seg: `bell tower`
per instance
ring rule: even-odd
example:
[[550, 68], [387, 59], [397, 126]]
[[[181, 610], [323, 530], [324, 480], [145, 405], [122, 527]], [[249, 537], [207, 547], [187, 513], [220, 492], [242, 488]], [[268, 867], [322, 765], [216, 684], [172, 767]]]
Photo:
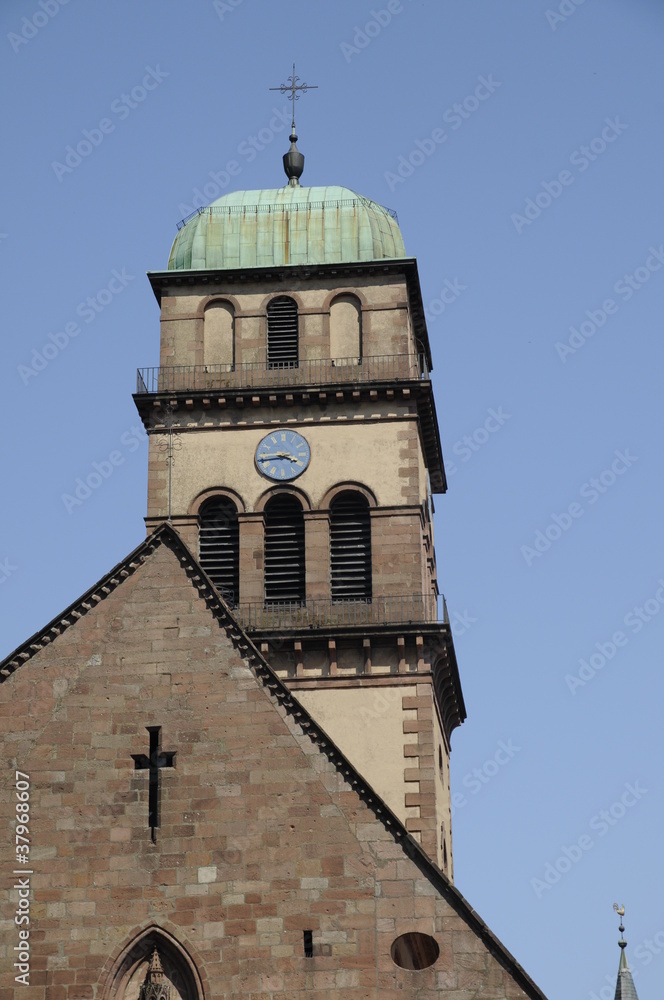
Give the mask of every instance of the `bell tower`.
[[301, 187], [302, 160], [294, 132], [285, 160], [286, 187], [228, 194], [180, 224], [166, 269], [148, 275], [161, 310], [160, 366], [139, 370], [135, 401], [150, 438], [147, 528], [168, 519], [185, 540], [237, 619], [286, 684], [449, 877], [452, 873], [449, 761], [451, 733], [466, 717], [448, 617], [438, 587], [432, 520], [434, 494], [445, 493], [446, 483], [431, 381], [431, 357], [415, 258], [407, 257], [395, 215], [343, 186]]

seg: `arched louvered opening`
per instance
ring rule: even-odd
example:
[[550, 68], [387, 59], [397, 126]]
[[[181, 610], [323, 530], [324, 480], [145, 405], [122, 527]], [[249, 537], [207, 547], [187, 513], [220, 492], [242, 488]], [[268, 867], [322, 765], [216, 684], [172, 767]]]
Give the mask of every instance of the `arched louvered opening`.
[[330, 545], [331, 595], [333, 600], [371, 600], [372, 594], [371, 563], [371, 533], [370, 514], [368, 502], [362, 494], [352, 491], [344, 491], [333, 500], [330, 509]]
[[201, 565], [226, 601], [232, 605], [238, 604], [239, 596], [239, 529], [237, 509], [233, 501], [225, 497], [216, 497], [209, 500], [202, 506], [199, 516], [199, 557]]
[[302, 506], [296, 498], [290, 495], [278, 495], [269, 500], [265, 507], [265, 601], [269, 603], [303, 603], [305, 598], [305, 549], [304, 520]]
[[271, 300], [267, 307], [267, 356], [268, 368], [272, 369], [297, 367], [299, 362], [298, 325], [298, 311], [296, 301], [284, 295]]

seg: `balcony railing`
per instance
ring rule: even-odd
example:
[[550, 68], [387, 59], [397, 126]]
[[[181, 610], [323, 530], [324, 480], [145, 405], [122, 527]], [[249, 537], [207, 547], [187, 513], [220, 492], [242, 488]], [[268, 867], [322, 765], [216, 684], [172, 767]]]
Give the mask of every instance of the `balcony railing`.
[[[437, 623], [438, 619], [436, 596], [430, 595], [408, 595], [375, 598], [371, 601], [355, 600], [339, 601], [317, 600], [301, 603], [240, 603], [233, 610], [241, 626], [250, 631], [286, 631], [324, 628], [328, 626], [356, 626], [402, 624]], [[447, 624], [449, 620], [443, 598], [443, 623]]]
[[137, 394], [252, 389], [257, 388], [349, 385], [378, 381], [408, 381], [429, 379], [425, 355], [389, 355], [355, 358], [300, 360], [299, 364], [290, 363], [270, 364], [259, 362], [197, 366], [170, 366], [139, 369], [137, 375]]

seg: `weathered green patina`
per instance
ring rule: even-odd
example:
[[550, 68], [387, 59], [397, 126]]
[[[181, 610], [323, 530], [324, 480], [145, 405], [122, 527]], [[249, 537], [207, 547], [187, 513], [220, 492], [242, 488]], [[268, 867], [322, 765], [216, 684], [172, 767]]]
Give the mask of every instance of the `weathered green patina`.
[[185, 270], [224, 269], [369, 261], [405, 258], [405, 250], [398, 223], [384, 207], [346, 188], [338, 186], [306, 187], [288, 185], [284, 188], [236, 192], [223, 196], [188, 221], [178, 232], [171, 251], [168, 270]]

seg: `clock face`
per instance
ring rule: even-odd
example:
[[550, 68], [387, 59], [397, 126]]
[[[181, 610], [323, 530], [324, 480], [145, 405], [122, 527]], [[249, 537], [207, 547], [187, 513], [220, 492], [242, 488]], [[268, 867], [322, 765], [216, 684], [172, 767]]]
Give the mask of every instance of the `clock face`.
[[272, 432], [264, 437], [257, 447], [255, 459], [256, 465], [259, 471], [268, 478], [279, 481], [289, 481], [294, 479], [304, 472], [310, 462], [310, 448], [304, 437], [298, 433], [289, 429], [280, 429]]

